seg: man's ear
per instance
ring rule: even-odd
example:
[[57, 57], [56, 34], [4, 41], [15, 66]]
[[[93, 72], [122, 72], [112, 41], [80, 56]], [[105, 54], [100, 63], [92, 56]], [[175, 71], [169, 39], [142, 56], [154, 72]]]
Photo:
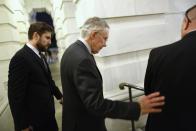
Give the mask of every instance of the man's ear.
[[38, 40], [39, 40], [40, 36], [37, 32], [34, 32], [33, 35], [33, 39]]
[[90, 35], [91, 39], [94, 39], [97, 33], [96, 31], [92, 31]]
[[189, 26], [190, 23], [186, 17], [184, 20], [184, 28], [183, 26], [184, 30], [187, 30]]

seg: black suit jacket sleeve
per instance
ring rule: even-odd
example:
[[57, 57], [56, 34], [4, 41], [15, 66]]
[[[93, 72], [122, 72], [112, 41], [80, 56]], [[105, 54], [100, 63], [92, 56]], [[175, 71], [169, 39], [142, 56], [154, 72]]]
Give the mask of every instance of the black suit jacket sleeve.
[[55, 84], [54, 80], [52, 80], [53, 90], [54, 95], [56, 98], [57, 99], [61, 99], [62, 98], [62, 94], [59, 89]]
[[62, 98], [62, 94], [59, 89], [56, 85], [53, 79], [52, 78], [51, 72], [49, 66], [47, 65], [49, 70], [50, 76], [49, 74], [50, 78], [51, 82], [50, 80], [52, 87], [53, 93], [56, 98], [57, 99], [61, 99]]
[[99, 75], [95, 65], [93, 64], [91, 60], [87, 59], [84, 59], [79, 65], [74, 75], [75, 84], [77, 88], [78, 93], [86, 109], [91, 113], [100, 117], [105, 117], [116, 118], [127, 119], [138, 120], [138, 119], [140, 115], [140, 107], [138, 103], [132, 102], [132, 103], [117, 101], [113, 101], [105, 99], [104, 99], [103, 95], [102, 86], [102, 80]]
[[57, 99], [61, 99], [62, 98], [62, 94], [59, 89], [56, 85], [53, 79], [52, 78], [51, 71], [47, 62], [46, 62], [47, 61], [45, 57], [44, 57], [46, 63], [47, 63], [47, 65], [49, 72], [50, 80], [52, 87], [53, 93], [56, 98]]
[[10, 63], [9, 69], [9, 73], [8, 90], [8, 95], [10, 107], [12, 114], [14, 119], [15, 125], [16, 130], [20, 130], [28, 127], [29, 126], [25, 104], [26, 103], [25, 100], [26, 93], [28, 80], [28, 74], [29, 72], [27, 68], [26, 69], [27, 64], [25, 64], [25, 61], [23, 57], [18, 55], [14, 56], [16, 57], [13, 57]]

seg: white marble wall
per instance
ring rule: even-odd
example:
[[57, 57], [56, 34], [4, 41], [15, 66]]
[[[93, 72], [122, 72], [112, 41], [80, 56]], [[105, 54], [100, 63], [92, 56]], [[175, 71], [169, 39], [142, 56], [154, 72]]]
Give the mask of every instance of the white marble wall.
[[17, 29], [19, 32], [19, 39], [21, 44], [24, 45], [27, 41], [28, 40], [27, 35], [27, 31], [29, 26], [28, 15], [25, 8], [24, 9], [25, 5], [24, 0], [14, 0], [13, 3], [13, 5], [15, 5], [13, 9], [15, 13], [13, 14], [15, 14], [15, 18], [17, 23], [16, 22]]
[[13, 0], [15, 1], [9, 0], [0, 0], [0, 28], [1, 32], [0, 39], [0, 86], [0, 130], [3, 131], [12, 131], [13, 129], [13, 120], [11, 116], [8, 104], [7, 93], [8, 70], [9, 63], [11, 58], [15, 53], [18, 50], [23, 46], [25, 41], [27, 40], [27, 36], [26, 32], [27, 32], [26, 28], [27, 24], [28, 26], [27, 15], [24, 8], [23, 9], [24, 1], [22, 0]]
[[109, 39], [107, 43], [107, 47], [102, 50], [96, 57], [97, 62], [103, 76], [104, 84], [104, 91], [109, 94], [116, 91], [119, 91], [118, 84], [123, 81], [135, 84], [143, 83], [148, 56], [151, 49], [160, 46], [168, 44], [180, 39], [180, 28], [184, 11], [189, 7], [195, 4], [196, 0], [130, 0], [91, 0], [79, 0], [75, 2], [76, 6], [76, 15], [77, 25], [79, 28], [88, 17], [97, 16], [106, 19], [110, 26], [110, 30]]
[[20, 46], [19, 37], [19, 31], [17, 30], [17, 26], [15, 18], [15, 13], [13, 9], [14, 5], [11, 0], [0, 0], [0, 28], [1, 32], [0, 39], [0, 78], [0, 114], [1, 114], [3, 110], [4, 110], [8, 103], [7, 100], [7, 88], [8, 72], [8, 68], [9, 62], [14, 53], [22, 46]]
[[78, 29], [76, 25], [75, 15], [75, 11], [76, 9], [74, 3], [73, 4], [72, 0], [57, 0], [59, 1], [54, 0], [52, 1], [53, 5], [53, 15], [56, 33], [57, 33], [57, 38], [59, 50], [59, 58], [60, 60], [66, 48], [77, 39], [79, 33]]
[[54, 23], [55, 30], [56, 36], [57, 41], [59, 50], [59, 54], [62, 54], [63, 51], [62, 50], [64, 49], [63, 40], [64, 42], [63, 35], [63, 26], [64, 12], [61, 10], [62, 0], [53, 0], [52, 3], [53, 3], [52, 14], [53, 19]]

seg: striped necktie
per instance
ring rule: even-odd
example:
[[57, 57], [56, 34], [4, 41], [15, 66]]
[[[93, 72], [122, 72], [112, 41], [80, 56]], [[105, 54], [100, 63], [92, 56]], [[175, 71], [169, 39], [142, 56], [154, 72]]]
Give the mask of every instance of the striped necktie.
[[44, 55], [40, 52], [39, 53], [39, 54], [44, 65], [46, 71], [48, 72], [48, 69], [47, 64], [45, 60], [46, 60]]

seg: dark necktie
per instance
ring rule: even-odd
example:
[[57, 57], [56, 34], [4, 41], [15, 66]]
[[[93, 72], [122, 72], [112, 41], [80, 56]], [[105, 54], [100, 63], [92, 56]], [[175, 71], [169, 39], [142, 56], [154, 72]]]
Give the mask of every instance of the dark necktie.
[[39, 54], [44, 65], [46, 71], [48, 72], [48, 69], [47, 64], [45, 60], [45, 57], [40, 51]]
[[95, 65], [96, 65], [96, 62], [93, 55], [91, 54], [92, 59]]

